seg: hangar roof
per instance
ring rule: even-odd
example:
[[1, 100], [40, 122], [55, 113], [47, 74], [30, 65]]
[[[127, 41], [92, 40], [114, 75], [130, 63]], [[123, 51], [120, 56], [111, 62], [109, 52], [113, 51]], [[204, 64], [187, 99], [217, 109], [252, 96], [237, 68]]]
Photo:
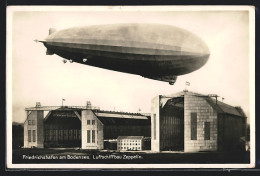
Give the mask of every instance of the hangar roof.
[[138, 113], [130, 113], [120, 112], [108, 111], [104, 111], [96, 110], [98, 111], [93, 111], [97, 117], [103, 124], [108, 125], [148, 125], [151, 123], [149, 117], [143, 115]]
[[217, 101], [217, 104], [216, 101], [216, 100], [208, 95], [198, 94], [200, 93], [191, 92], [185, 91], [187, 92], [182, 91], [184, 92], [179, 92], [175, 94], [170, 95], [169, 97], [175, 97], [173, 98], [179, 97], [183, 97], [183, 96], [188, 94], [189, 95], [198, 96], [204, 98], [210, 105], [211, 106], [219, 113], [223, 113], [230, 114], [238, 116], [246, 117], [245, 113], [243, 112], [242, 108], [238, 107], [235, 107], [227, 104], [220, 101]]
[[147, 119], [147, 117], [140, 114], [131, 114], [119, 113], [109, 112], [111, 113], [107, 112], [93, 112], [97, 115], [95, 116], [101, 117], [105, 117], [118, 118], [122, 118], [137, 119]]
[[81, 113], [78, 109], [68, 108], [58, 108], [60, 109], [53, 110], [48, 113], [44, 119], [44, 121], [48, 121], [50, 119], [55, 120], [53, 119], [67, 118], [65, 119], [78, 118], [80, 121], [81, 119]]
[[234, 107], [230, 105], [224, 103], [220, 101], [219, 102], [218, 100], [216, 105], [216, 100], [211, 99], [213, 98], [207, 97], [209, 98], [205, 98], [208, 103], [219, 113], [226, 113], [238, 116], [242, 116], [245, 117], [245, 115], [242, 109], [238, 107]]

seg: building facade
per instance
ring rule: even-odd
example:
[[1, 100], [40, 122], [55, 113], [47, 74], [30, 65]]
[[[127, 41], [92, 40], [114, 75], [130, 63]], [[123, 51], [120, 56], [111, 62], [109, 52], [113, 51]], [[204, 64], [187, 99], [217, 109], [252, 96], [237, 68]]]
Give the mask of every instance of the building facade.
[[44, 146], [44, 130], [43, 119], [44, 115], [43, 111], [31, 111], [27, 113], [27, 118], [25, 122], [24, 123], [24, 147], [27, 148], [37, 147], [38, 148], [43, 148]]
[[117, 139], [117, 150], [120, 151], [129, 151], [127, 150], [134, 151], [138, 151], [143, 150], [144, 140], [143, 142], [144, 137], [142, 136], [119, 136]]
[[210, 151], [244, 150], [245, 146], [245, 142], [241, 140], [246, 134], [246, 116], [241, 108], [231, 106], [217, 100], [210, 95], [204, 95], [185, 91], [169, 96], [157, 96], [152, 100], [151, 113], [151, 151], [158, 152], [168, 150], [189, 152]]
[[[98, 109], [94, 109], [83, 107], [78, 108], [74, 107], [66, 107], [52, 108], [54, 109], [49, 111], [50, 107], [36, 107], [34, 108], [28, 108], [27, 111], [28, 112], [26, 121], [24, 123], [24, 147], [29, 148], [33, 147], [42, 148], [58, 147], [62, 148], [77, 147], [84, 149], [104, 149], [104, 141], [117, 140], [118, 136], [141, 136], [150, 137], [151, 128], [150, 127], [150, 117], [136, 113], [130, 113], [106, 111], [102, 111]], [[44, 118], [44, 111], [46, 111], [49, 110], [48, 114]]]

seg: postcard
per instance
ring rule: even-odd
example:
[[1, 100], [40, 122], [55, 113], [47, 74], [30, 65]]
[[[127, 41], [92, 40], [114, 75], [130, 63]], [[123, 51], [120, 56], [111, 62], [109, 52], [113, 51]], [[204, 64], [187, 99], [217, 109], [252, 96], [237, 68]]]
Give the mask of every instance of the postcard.
[[255, 168], [255, 19], [255, 10], [253, 6], [7, 6], [7, 13], [7, 121], [7, 169], [14, 169], [140, 169], [212, 168]]

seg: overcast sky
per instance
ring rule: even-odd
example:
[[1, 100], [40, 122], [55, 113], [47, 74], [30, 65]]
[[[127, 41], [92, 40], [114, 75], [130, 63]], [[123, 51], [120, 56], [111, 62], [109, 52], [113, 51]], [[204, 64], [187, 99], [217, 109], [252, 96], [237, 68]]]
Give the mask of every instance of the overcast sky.
[[[167, 95], [179, 92], [184, 90], [186, 81], [190, 82], [189, 91], [205, 94], [216, 94], [224, 98], [225, 103], [235, 106], [241, 106], [249, 117], [249, 15], [247, 11], [175, 11], [171, 10], [159, 11], [152, 10], [148, 11], [136, 10], [127, 11], [123, 8], [120, 10], [116, 10], [104, 8], [102, 11], [82, 10], [57, 11], [46, 7], [43, 12], [36, 9], [35, 11], [17, 11], [12, 13], [13, 16], [7, 20], [12, 23], [12, 28], [8, 28], [7, 32], [9, 37], [12, 36], [12, 57], [7, 59], [12, 61], [12, 90], [12, 95], [13, 121], [20, 122], [24, 122], [26, 116], [25, 111], [25, 107], [34, 107], [36, 102], [41, 102], [41, 106], [60, 106], [62, 98], [66, 99], [65, 105], [82, 106], [86, 105], [86, 101], [91, 101], [93, 106], [98, 106], [104, 110], [111, 110], [131, 112], [137, 112], [139, 108], [144, 112], [150, 113], [151, 99], [158, 95]], [[36, 43], [32, 40], [39, 39], [45, 39], [48, 35], [49, 28], [63, 29], [71, 27], [101, 24], [114, 24], [116, 23], [158, 23], [176, 26], [187, 30], [194, 33], [202, 39], [208, 46], [211, 54], [207, 64], [200, 69], [196, 71], [186, 75], [179, 76], [176, 83], [172, 86], [165, 82], [148, 79], [140, 76], [112, 71], [94, 67], [68, 62], [64, 64], [61, 57], [54, 55], [49, 56], [45, 54], [46, 50], [42, 43]]]

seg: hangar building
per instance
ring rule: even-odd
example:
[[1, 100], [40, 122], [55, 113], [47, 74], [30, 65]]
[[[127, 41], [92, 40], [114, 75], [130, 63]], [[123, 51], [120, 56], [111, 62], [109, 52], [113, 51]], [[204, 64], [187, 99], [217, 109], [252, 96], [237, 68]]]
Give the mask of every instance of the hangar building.
[[[186, 152], [215, 151], [245, 150], [245, 140], [242, 138], [246, 136], [246, 124], [247, 120], [243, 110], [239, 107], [234, 107], [217, 100], [217, 95], [205, 95], [184, 91], [168, 96], [159, 95], [152, 99], [151, 104], [151, 114], [130, 113], [106, 111], [102, 111], [98, 108], [86, 106], [78, 107], [40, 107], [26, 108], [27, 114], [27, 118], [24, 124], [24, 148], [36, 147], [40, 148], [49, 147], [80, 147], [83, 149], [106, 149], [105, 142], [110, 141], [114, 141], [113, 145], [116, 147], [116, 142], [119, 136], [123, 136], [127, 138], [129, 136], [143, 136], [145, 142], [147, 138], [152, 142], [146, 150], [150, 149], [154, 152], [167, 151], [182, 151]], [[44, 110], [49, 112], [44, 118]]]
[[245, 148], [245, 141], [241, 140], [246, 134], [246, 117], [243, 111], [240, 107], [234, 107], [217, 100], [217, 95], [204, 95], [186, 91], [168, 96], [157, 96], [152, 100], [151, 109], [151, 151], [158, 152], [166, 150], [176, 151], [180, 150], [186, 152], [213, 151], [218, 151], [239, 150]]
[[[98, 108], [88, 107], [45, 107], [37, 106], [39, 107], [26, 108], [27, 114], [27, 118], [24, 124], [24, 147], [27, 148], [35, 147], [39, 148], [50, 147], [80, 147], [83, 149], [104, 149], [104, 140], [116, 139], [120, 136], [139, 136], [150, 137], [151, 133], [150, 117], [137, 113], [130, 113], [106, 111], [99, 110]], [[45, 118], [44, 116], [44, 111], [49, 111]]]

